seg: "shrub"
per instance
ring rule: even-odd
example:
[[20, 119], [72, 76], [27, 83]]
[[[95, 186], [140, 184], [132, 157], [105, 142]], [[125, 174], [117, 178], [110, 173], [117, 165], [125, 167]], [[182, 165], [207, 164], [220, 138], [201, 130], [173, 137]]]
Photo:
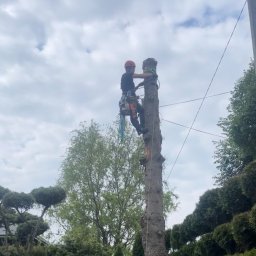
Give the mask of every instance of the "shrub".
[[47, 252], [45, 247], [40, 246], [37, 246], [33, 247], [29, 253], [30, 256], [47, 256]]
[[188, 244], [187, 244], [181, 247], [181, 249], [179, 251], [179, 255], [184, 256], [193, 256], [194, 254], [195, 245], [197, 245], [193, 242]]
[[231, 254], [235, 252], [236, 250], [236, 243], [233, 236], [232, 231], [232, 227], [230, 223], [226, 223], [219, 226], [214, 230], [213, 235], [214, 240], [218, 243], [218, 245], [226, 251], [226, 252]]
[[26, 250], [22, 247], [10, 246], [5, 247], [7, 246], [4, 246], [0, 247], [0, 256], [26, 256], [25, 251]]
[[249, 221], [249, 213], [247, 212], [235, 216], [232, 221], [232, 227], [234, 238], [236, 242], [239, 247], [239, 249], [243, 251], [253, 248], [254, 245], [256, 245], [255, 241], [256, 237], [256, 234], [253, 229]]
[[219, 246], [213, 238], [211, 233], [210, 233], [202, 236], [200, 240], [196, 243], [194, 251], [194, 256], [216, 256], [216, 255], [220, 256], [225, 255], [225, 251]]

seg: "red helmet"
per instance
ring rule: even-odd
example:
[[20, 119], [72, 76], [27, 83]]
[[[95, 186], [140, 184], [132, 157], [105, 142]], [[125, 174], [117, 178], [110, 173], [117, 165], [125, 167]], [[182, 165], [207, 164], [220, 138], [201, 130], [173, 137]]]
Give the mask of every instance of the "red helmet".
[[129, 61], [126, 61], [124, 66], [125, 68], [130, 67], [135, 67], [136, 66], [135, 63], [131, 60], [127, 60]]

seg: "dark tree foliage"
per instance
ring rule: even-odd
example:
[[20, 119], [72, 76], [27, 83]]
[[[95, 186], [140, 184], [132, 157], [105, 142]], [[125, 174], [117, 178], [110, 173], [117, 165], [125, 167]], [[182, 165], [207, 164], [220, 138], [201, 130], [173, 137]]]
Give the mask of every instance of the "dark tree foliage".
[[194, 214], [189, 214], [184, 220], [181, 227], [181, 232], [183, 236], [184, 240], [184, 242], [192, 241], [199, 235], [197, 223], [196, 225], [196, 221], [197, 222]]
[[254, 161], [251, 163], [246, 167], [245, 167], [243, 175], [241, 177], [241, 184], [242, 190], [245, 196], [246, 196], [254, 203], [256, 203], [256, 161]]
[[[37, 221], [35, 220], [32, 220], [28, 221], [19, 225], [18, 226], [16, 233], [16, 236], [19, 242], [23, 243], [21, 244], [26, 244], [29, 240], [37, 224]], [[45, 231], [49, 229], [49, 225], [42, 221], [40, 221], [38, 226], [36, 236], [43, 234]]]
[[165, 246], [167, 251], [169, 251], [171, 248], [171, 229], [169, 229], [165, 231]]
[[226, 223], [219, 226], [214, 230], [213, 235], [214, 240], [218, 243], [219, 246], [225, 250], [228, 254], [232, 254], [236, 252], [236, 243], [234, 239], [232, 231], [232, 227], [230, 223]]
[[251, 210], [250, 213], [249, 217], [249, 221], [251, 225], [254, 230], [255, 233], [256, 231], [256, 203]]
[[24, 211], [31, 209], [34, 203], [34, 199], [31, 195], [21, 192], [23, 193], [14, 192], [10, 192], [6, 194], [5, 194], [2, 201], [4, 207], [9, 208], [14, 208], [18, 213], [22, 213]]
[[135, 240], [133, 245], [132, 254], [134, 256], [144, 256], [144, 251], [142, 243], [142, 236], [140, 232], [137, 232], [135, 236]]
[[235, 216], [232, 221], [232, 227], [234, 238], [240, 250], [244, 251], [252, 248], [256, 246], [256, 234], [253, 228], [250, 223], [249, 218], [249, 214], [250, 213], [246, 212]]
[[114, 255], [115, 256], [124, 256], [123, 250], [121, 245], [118, 245], [116, 248]]
[[197, 243], [193, 242], [182, 246], [179, 251], [171, 254], [173, 256], [193, 256], [194, 254], [194, 252], [196, 244]]
[[180, 249], [183, 244], [181, 241], [182, 240], [181, 235], [180, 228], [181, 230], [181, 224], [177, 224], [175, 225], [174, 225], [171, 231], [171, 243], [172, 247], [174, 250], [179, 249]]
[[228, 108], [229, 115], [225, 118], [221, 118], [218, 124], [222, 129], [227, 138], [217, 143], [217, 148], [215, 156], [217, 167], [220, 171], [216, 179], [216, 183], [221, 185], [230, 178], [242, 172], [244, 166], [254, 159], [256, 155], [256, 112], [256, 77], [253, 63], [251, 63], [248, 70], [245, 71], [243, 77], [236, 83]]
[[252, 204], [249, 198], [248, 198], [243, 194], [239, 177], [234, 177], [231, 179], [221, 188], [220, 193], [221, 204], [222, 204], [224, 210], [233, 215], [237, 214], [238, 213], [244, 212], [250, 209], [252, 205]]
[[213, 238], [212, 234], [210, 233], [202, 236], [201, 238], [196, 244], [194, 251], [194, 256], [221, 256], [226, 254], [224, 250], [219, 246]]
[[6, 193], [10, 192], [10, 190], [1, 186], [0, 187], [0, 200], [2, 200], [5, 194], [8, 194]]
[[220, 188], [215, 188], [217, 189], [212, 189], [207, 191], [200, 197], [199, 202], [197, 205], [194, 213], [198, 216], [197, 217], [196, 221], [199, 221], [198, 217], [199, 219], [200, 217], [200, 221], [204, 227], [204, 231], [197, 234], [201, 235], [205, 233], [210, 232], [217, 226], [231, 219], [231, 216], [223, 208], [221, 203], [221, 199], [219, 194], [221, 190]]
[[37, 203], [44, 206], [44, 207], [48, 208], [61, 202], [66, 198], [66, 194], [64, 190], [60, 187], [49, 187], [47, 188], [41, 187], [31, 191], [31, 193], [34, 197]]

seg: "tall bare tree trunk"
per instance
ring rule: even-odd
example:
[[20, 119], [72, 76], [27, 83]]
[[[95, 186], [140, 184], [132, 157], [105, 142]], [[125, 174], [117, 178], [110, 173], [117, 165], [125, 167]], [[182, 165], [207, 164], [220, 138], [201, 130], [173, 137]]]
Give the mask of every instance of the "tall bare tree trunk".
[[[145, 149], [145, 156], [146, 160], [145, 167], [145, 194], [146, 208], [141, 222], [142, 228], [142, 238], [145, 256], [166, 256], [167, 252], [165, 248], [165, 223], [163, 215], [163, 198], [162, 175], [162, 166], [164, 159], [161, 153], [161, 148], [162, 138], [160, 129], [159, 110], [159, 102], [158, 95], [157, 78], [149, 79], [144, 80], [145, 95], [144, 99], [145, 121], [145, 127], [150, 131], [144, 135]], [[150, 58], [143, 61], [143, 72], [155, 72], [156, 70], [157, 60]]]

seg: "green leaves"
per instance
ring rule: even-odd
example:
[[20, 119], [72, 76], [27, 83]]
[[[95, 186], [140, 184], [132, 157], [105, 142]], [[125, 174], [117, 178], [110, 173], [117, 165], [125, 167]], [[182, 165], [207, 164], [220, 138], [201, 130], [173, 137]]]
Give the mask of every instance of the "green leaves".
[[22, 211], [26, 211], [32, 207], [35, 201], [34, 202], [34, 198], [30, 195], [22, 192], [23, 193], [14, 192], [10, 192], [6, 194], [5, 194], [2, 201], [4, 207], [9, 208], [13, 208], [17, 210], [20, 214]]
[[51, 187], [45, 188], [41, 187], [31, 191], [31, 193], [35, 199], [38, 204], [42, 205], [47, 208], [48, 208], [61, 202], [66, 198], [66, 194], [64, 190], [60, 187]]
[[90, 230], [89, 236], [93, 236], [100, 242], [104, 244], [125, 242], [130, 243], [134, 235], [134, 231], [138, 229], [140, 216], [142, 212], [143, 196], [143, 171], [139, 163], [139, 159], [141, 152], [143, 152], [139, 139], [132, 137], [132, 133], [128, 130], [127, 135], [123, 142], [119, 141], [117, 129], [110, 127], [104, 132], [100, 131], [100, 126], [93, 122], [88, 127], [86, 123], [81, 124], [80, 129], [75, 131], [71, 140], [71, 145], [68, 149], [66, 157], [62, 165], [61, 177], [59, 183], [67, 192], [67, 199], [65, 203], [58, 208], [57, 215], [62, 219], [67, 221], [70, 227], [69, 232], [77, 232], [82, 234], [81, 224]]
[[216, 178], [216, 183], [221, 185], [230, 178], [242, 172], [244, 166], [254, 159], [256, 156], [256, 113], [256, 77], [253, 63], [251, 63], [248, 70], [244, 71], [244, 75], [236, 84], [228, 107], [229, 115], [225, 118], [221, 118], [218, 124], [223, 130], [224, 133], [227, 137], [227, 139], [220, 141], [216, 143], [215, 162], [220, 172]]

